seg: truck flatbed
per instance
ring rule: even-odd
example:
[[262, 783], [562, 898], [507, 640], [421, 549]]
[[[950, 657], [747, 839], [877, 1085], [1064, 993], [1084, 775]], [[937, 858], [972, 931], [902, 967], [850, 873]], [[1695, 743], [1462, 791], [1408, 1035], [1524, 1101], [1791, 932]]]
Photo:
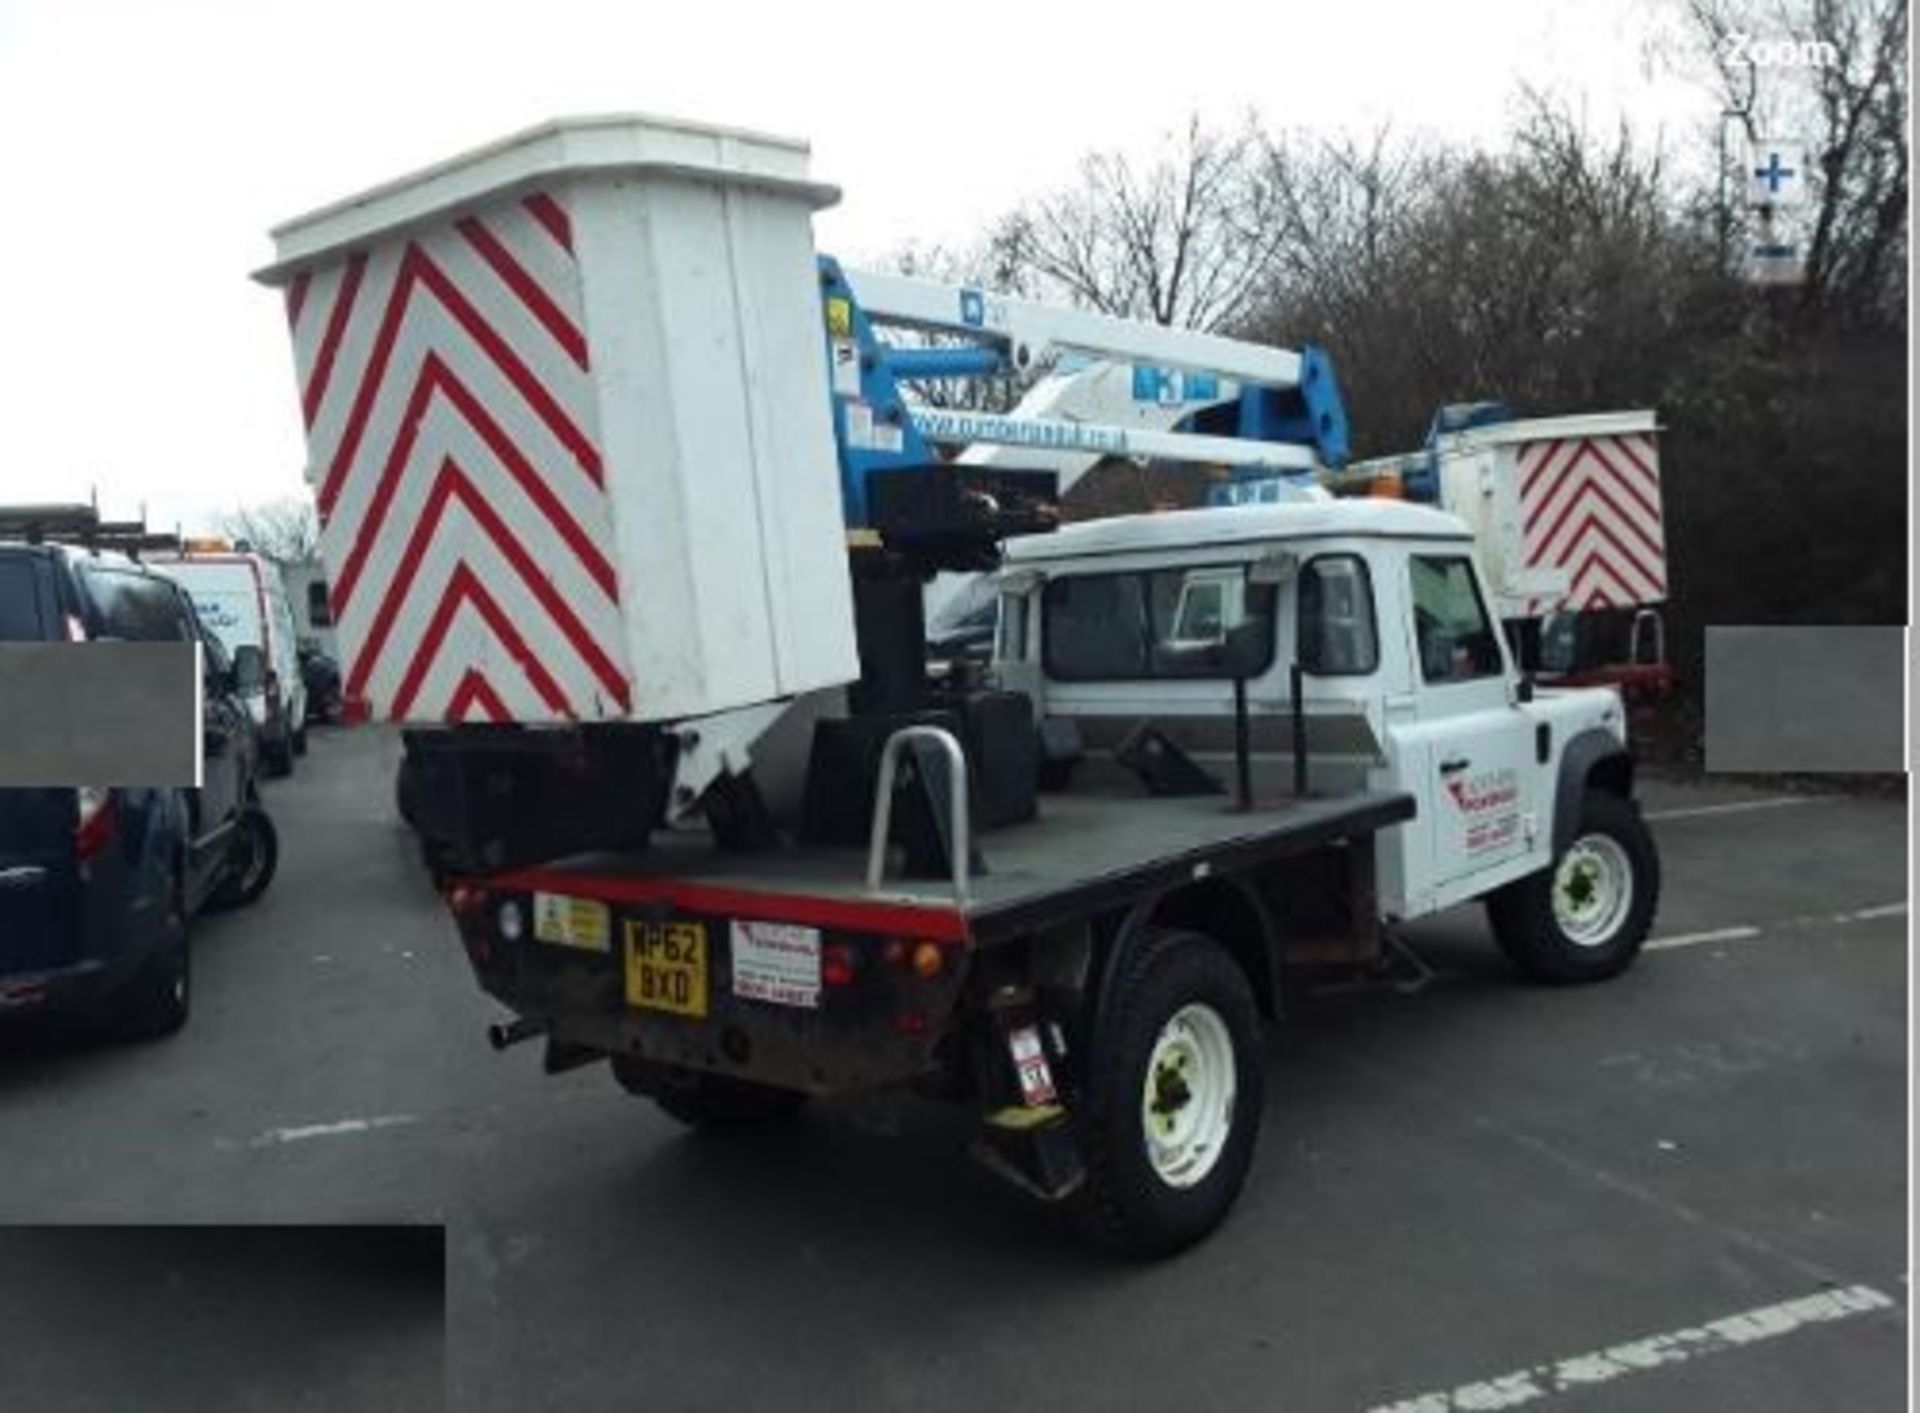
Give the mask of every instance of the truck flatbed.
[[494, 879], [495, 887], [561, 892], [619, 903], [655, 903], [687, 911], [831, 926], [888, 929], [983, 947], [1212, 875], [1249, 867], [1382, 829], [1413, 817], [1416, 801], [1406, 793], [1363, 793], [1330, 798], [1289, 798], [1237, 812], [1224, 796], [1164, 798], [1083, 793], [1044, 796], [1039, 819], [977, 836], [988, 870], [974, 874], [964, 905], [946, 880], [889, 877], [879, 893], [864, 887], [865, 849], [800, 845], [757, 852], [730, 852], [715, 848], [704, 833], [660, 834], [644, 853], [581, 855]]

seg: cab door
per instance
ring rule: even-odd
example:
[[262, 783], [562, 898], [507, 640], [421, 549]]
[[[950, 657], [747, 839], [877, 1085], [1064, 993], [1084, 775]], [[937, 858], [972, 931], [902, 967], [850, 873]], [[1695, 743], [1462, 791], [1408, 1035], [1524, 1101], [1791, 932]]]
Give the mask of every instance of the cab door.
[[1539, 773], [1531, 714], [1517, 701], [1505, 647], [1466, 546], [1438, 545], [1411, 551], [1407, 559], [1420, 743], [1410, 764], [1427, 770], [1422, 797], [1428, 808], [1432, 877], [1443, 903], [1476, 890], [1457, 886], [1522, 859], [1535, 849], [1541, 833]]

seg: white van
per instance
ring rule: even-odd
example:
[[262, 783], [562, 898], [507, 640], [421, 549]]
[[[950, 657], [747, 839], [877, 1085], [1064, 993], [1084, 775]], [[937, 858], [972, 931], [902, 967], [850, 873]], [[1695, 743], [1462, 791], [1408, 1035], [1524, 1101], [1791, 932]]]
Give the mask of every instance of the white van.
[[185, 587], [200, 617], [229, 650], [248, 643], [260, 649], [267, 666], [264, 684], [246, 699], [261, 739], [263, 757], [271, 774], [290, 775], [295, 757], [306, 750], [306, 691], [297, 655], [295, 624], [281, 575], [273, 561], [261, 555], [233, 550], [201, 550], [190, 546], [180, 554], [152, 554], [146, 561]]

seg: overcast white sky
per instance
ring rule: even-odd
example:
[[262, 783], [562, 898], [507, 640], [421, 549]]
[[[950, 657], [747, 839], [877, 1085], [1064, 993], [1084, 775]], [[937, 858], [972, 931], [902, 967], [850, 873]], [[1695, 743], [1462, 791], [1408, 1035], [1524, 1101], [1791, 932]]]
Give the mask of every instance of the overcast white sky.
[[1396, 128], [1467, 139], [1498, 135], [1522, 80], [1569, 91], [1598, 123], [1624, 112], [1675, 135], [1712, 115], [1703, 89], [1645, 64], [1645, 41], [1672, 25], [1659, 0], [1464, 0], [1448, 5], [1341, 0], [1337, 3], [1092, 6], [1062, 3], [778, 4], [453, 0], [0, 0], [0, 165], [9, 199], [0, 230], [0, 501], [83, 498], [97, 486], [104, 511], [197, 528], [218, 510], [301, 492], [303, 453], [280, 302], [246, 277], [270, 258], [269, 225], [413, 167], [554, 115], [636, 110], [730, 123], [811, 140], [815, 173], [845, 194], [816, 224], [820, 247], [857, 261], [914, 240], [961, 243], [1020, 196], [1066, 181], [1088, 149], [1148, 150], [1191, 111], [1222, 120], [1253, 107], [1274, 127]]

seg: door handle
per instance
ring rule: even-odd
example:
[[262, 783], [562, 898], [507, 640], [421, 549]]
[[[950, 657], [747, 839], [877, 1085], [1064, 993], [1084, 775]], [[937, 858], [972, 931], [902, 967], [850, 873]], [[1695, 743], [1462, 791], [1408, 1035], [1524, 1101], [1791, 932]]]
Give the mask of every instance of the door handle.
[[1441, 762], [1439, 769], [1442, 774], [1453, 774], [1467, 769], [1470, 764], [1470, 760], [1466, 758], [1456, 758]]

